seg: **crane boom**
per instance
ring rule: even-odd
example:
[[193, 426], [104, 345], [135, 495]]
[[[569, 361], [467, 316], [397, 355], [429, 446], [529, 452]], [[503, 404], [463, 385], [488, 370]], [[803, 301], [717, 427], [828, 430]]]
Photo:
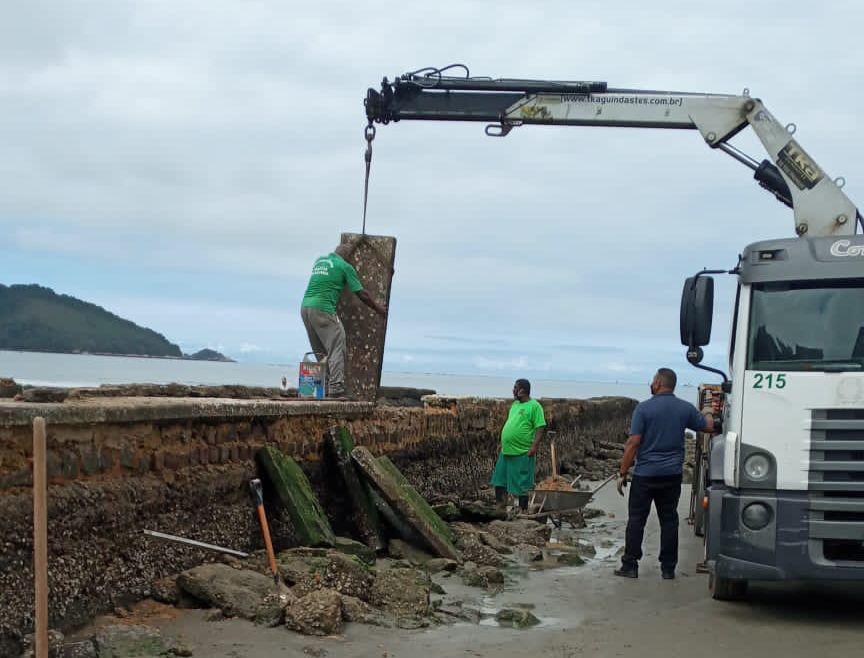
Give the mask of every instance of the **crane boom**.
[[[754, 178], [779, 200], [793, 209], [796, 235], [809, 237], [854, 234], [859, 215], [856, 207], [841, 189], [843, 185], [828, 176], [793, 137], [794, 128], [781, 125], [759, 100], [747, 94], [733, 95], [609, 88], [604, 81], [554, 81], [443, 76], [442, 72], [453, 67], [442, 69], [425, 69], [399, 76], [393, 83], [384, 78], [380, 91], [369, 88], [365, 103], [369, 124], [406, 120], [470, 121], [487, 123], [486, 135], [504, 137], [515, 127], [526, 125], [588, 126], [681, 129], [698, 130], [707, 144], [725, 152], [754, 171]], [[759, 162], [735, 148], [728, 142], [749, 124], [772, 159]]]

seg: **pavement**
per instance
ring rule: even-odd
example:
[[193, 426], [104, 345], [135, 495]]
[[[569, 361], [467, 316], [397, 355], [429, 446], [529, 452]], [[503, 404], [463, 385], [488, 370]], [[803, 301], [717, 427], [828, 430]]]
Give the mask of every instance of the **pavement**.
[[529, 605], [543, 623], [533, 629], [519, 630], [498, 627], [490, 616], [477, 624], [462, 623], [418, 631], [399, 631], [349, 624], [341, 637], [309, 639], [279, 628], [263, 629], [241, 620], [204, 622], [204, 611], [186, 611], [160, 624], [166, 633], [181, 636], [199, 655], [214, 658], [257, 658], [285, 656], [375, 657], [382, 658], [485, 656], [500, 658], [550, 656], [556, 658], [596, 657], [671, 658], [690, 656], [701, 658], [763, 658], [767, 656], [835, 658], [861, 655], [864, 644], [864, 587], [857, 585], [805, 585], [792, 583], [753, 585], [747, 602], [713, 602], [707, 591], [707, 576], [694, 572], [702, 553], [702, 541], [693, 536], [685, 521], [689, 491], [685, 490], [681, 504], [681, 550], [678, 579], [661, 581], [657, 556], [660, 531], [653, 513], [646, 532], [645, 554], [637, 581], [612, 577], [626, 522], [625, 501], [607, 486], [592, 505], [608, 512], [579, 533], [598, 545], [598, 557], [582, 567], [513, 571], [505, 590], [492, 596], [457, 585], [452, 579], [439, 580], [450, 597], [476, 597], [476, 603], [486, 614], [514, 604]]

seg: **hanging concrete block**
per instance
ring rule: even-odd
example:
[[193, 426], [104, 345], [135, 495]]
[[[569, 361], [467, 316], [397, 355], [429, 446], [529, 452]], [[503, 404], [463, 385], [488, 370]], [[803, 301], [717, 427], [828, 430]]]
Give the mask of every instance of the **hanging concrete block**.
[[[346, 331], [347, 351], [345, 373], [346, 393], [360, 400], [375, 400], [380, 385], [387, 321], [365, 305], [346, 289], [343, 293], [336, 309]], [[354, 266], [364, 287], [373, 297], [389, 305], [392, 279], [394, 271], [396, 242], [396, 237], [367, 235], [350, 260]], [[341, 237], [341, 244], [350, 243], [360, 238], [360, 234], [344, 233]]]

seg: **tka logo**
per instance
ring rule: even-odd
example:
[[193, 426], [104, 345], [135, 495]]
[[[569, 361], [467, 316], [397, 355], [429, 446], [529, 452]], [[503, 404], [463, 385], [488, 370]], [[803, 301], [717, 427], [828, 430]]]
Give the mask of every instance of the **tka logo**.
[[864, 245], [852, 245], [850, 240], [843, 239], [835, 242], [831, 245], [830, 250], [831, 255], [838, 257], [859, 257], [864, 256]]

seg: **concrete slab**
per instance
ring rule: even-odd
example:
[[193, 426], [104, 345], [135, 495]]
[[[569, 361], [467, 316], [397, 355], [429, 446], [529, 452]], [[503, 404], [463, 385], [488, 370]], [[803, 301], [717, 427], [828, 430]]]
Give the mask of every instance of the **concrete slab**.
[[165, 398], [131, 397], [90, 399], [57, 403], [37, 403], [17, 402], [4, 400], [0, 401], [0, 427], [9, 427], [30, 425], [35, 417], [42, 416], [51, 424], [81, 424], [127, 422], [146, 422], [181, 419], [249, 417], [271, 417], [314, 415], [323, 415], [346, 418], [366, 415], [372, 412], [375, 403], [293, 399], [279, 400], [256, 399], [250, 400], [214, 398]]
[[[363, 304], [352, 294], [346, 290], [340, 300], [337, 311], [346, 331], [347, 348], [345, 378], [346, 389], [351, 396], [362, 400], [375, 400], [380, 383], [387, 322]], [[396, 238], [385, 236], [367, 236], [351, 259], [366, 290], [375, 298], [389, 304], [390, 294], [395, 260]], [[359, 234], [345, 233], [341, 237], [341, 243], [352, 242], [359, 238]]]

